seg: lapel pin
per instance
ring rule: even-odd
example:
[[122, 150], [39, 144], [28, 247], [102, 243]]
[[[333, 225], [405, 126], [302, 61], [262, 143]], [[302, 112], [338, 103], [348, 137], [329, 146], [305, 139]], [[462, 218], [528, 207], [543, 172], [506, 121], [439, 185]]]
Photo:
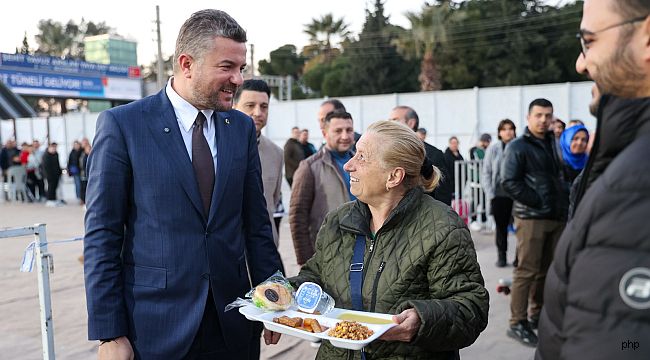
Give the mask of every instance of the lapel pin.
[[166, 133], [169, 133], [170, 131], [171, 130], [167, 127], [166, 127], [162, 130]]
[[228, 118], [227, 118], [223, 121], [225, 121], [225, 124], [230, 124], [230, 122]]

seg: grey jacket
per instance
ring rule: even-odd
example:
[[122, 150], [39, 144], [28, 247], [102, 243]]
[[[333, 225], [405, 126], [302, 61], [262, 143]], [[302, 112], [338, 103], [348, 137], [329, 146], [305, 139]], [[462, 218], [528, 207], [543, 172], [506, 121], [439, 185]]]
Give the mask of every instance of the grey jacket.
[[500, 171], [504, 150], [504, 146], [503, 142], [499, 140], [488, 148], [484, 157], [481, 175], [482, 184], [487, 198], [488, 202], [496, 196], [505, 197], [508, 195], [503, 190], [500, 183], [501, 181]]
[[271, 223], [275, 245], [279, 245], [278, 233], [273, 216], [277, 205], [281, 199], [282, 174], [283, 166], [283, 150], [269, 139], [261, 134], [258, 140], [258, 148], [262, 171], [262, 176], [265, 200]]

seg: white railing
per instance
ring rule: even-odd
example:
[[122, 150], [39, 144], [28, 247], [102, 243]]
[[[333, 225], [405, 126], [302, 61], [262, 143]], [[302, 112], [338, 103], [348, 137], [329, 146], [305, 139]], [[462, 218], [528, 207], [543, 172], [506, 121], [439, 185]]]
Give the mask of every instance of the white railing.
[[454, 188], [454, 198], [452, 204], [452, 208], [465, 220], [468, 225], [472, 225], [473, 220], [480, 226], [480, 229], [473, 228], [472, 230], [489, 230], [491, 227], [488, 220], [485, 201], [486, 200], [481, 181], [480, 176], [482, 169], [482, 160], [472, 160], [468, 161], [455, 161], [454, 166], [454, 177], [455, 181]]
[[28, 267], [30, 272], [34, 256], [38, 272], [38, 283], [41, 327], [43, 358], [45, 360], [55, 360], [54, 347], [53, 322], [52, 315], [49, 273], [53, 271], [53, 266], [52, 257], [47, 251], [46, 224], [35, 224], [34, 226], [11, 228], [0, 229], [0, 239], [5, 238], [10, 238], [34, 235], [34, 240], [25, 252], [23, 260], [23, 267]]

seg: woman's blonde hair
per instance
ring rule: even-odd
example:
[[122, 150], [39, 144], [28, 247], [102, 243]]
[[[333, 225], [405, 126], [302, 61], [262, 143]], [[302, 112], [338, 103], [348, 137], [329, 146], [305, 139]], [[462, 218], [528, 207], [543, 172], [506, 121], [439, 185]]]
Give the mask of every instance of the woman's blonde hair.
[[[416, 135], [416, 133], [405, 125], [395, 121], [379, 121], [372, 124], [368, 127], [367, 132], [376, 134], [382, 138], [377, 143], [377, 148], [383, 166], [390, 169], [400, 167], [405, 170], [405, 176], [403, 183], [406, 190], [410, 190], [416, 186], [422, 186], [426, 192], [431, 192], [437, 187], [441, 179], [441, 174], [439, 169], [431, 164], [433, 171], [430, 171], [425, 164], [425, 148], [423, 143]], [[426, 164], [430, 164], [428, 160]], [[424, 174], [428, 174], [428, 178]]]

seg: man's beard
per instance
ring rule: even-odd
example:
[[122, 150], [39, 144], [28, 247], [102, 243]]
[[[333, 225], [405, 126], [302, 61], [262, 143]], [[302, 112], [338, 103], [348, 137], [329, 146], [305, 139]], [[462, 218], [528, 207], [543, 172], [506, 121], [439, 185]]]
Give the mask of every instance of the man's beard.
[[[234, 95], [237, 90], [237, 86], [233, 84], [229, 83], [214, 91], [208, 82], [197, 82], [192, 85], [191, 90], [193, 101], [195, 106], [206, 109], [211, 109], [220, 112], [232, 110]], [[222, 90], [230, 90], [232, 93], [232, 97], [231, 102], [227, 105], [223, 105], [219, 97], [226, 94], [222, 94]], [[197, 79], [199, 79], [204, 75], [201, 73], [197, 73]]]
[[606, 93], [625, 98], [633, 98], [641, 96], [647, 77], [643, 71], [634, 61], [634, 56], [631, 50], [628, 46], [631, 34], [625, 34], [620, 37], [616, 51], [610, 59], [598, 67], [599, 73], [597, 83], [598, 87], [602, 94]]

